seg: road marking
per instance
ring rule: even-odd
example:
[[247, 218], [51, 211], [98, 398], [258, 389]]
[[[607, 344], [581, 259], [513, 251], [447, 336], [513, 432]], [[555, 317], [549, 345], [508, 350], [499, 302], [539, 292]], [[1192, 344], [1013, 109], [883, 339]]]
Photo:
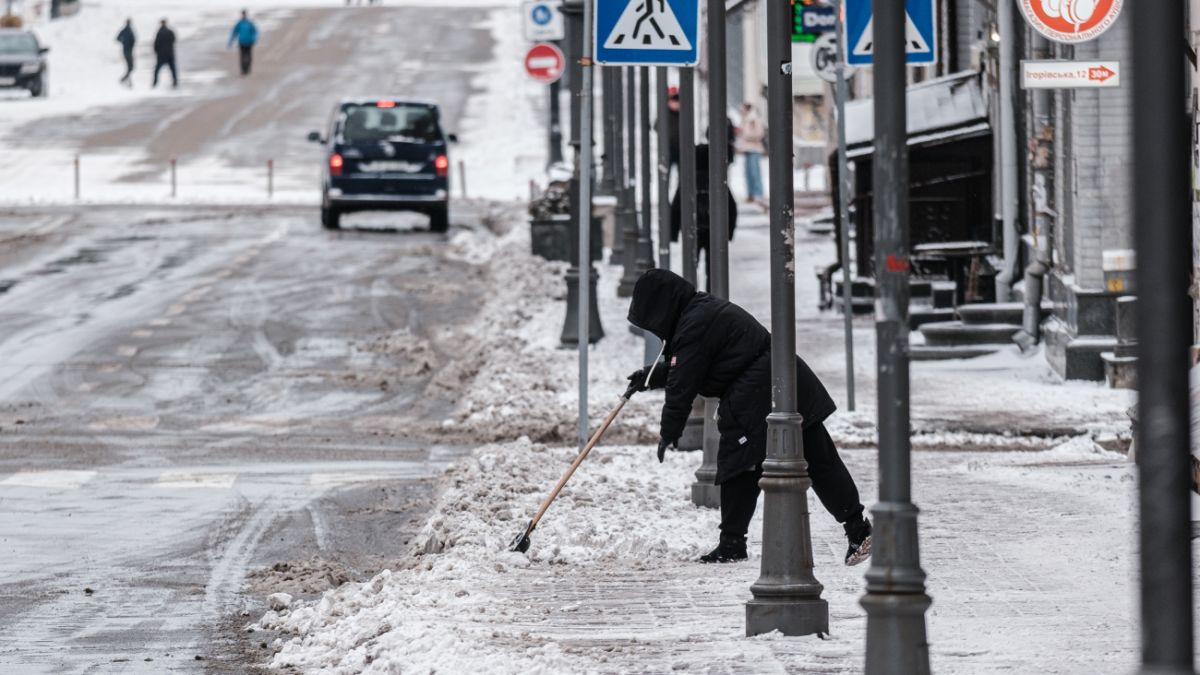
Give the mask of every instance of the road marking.
[[139, 329], [132, 332], [131, 336], [135, 338], [142, 339], [148, 338], [154, 336], [154, 331], [147, 329]]
[[309, 485], [316, 487], [327, 487], [386, 481], [402, 477], [397, 475], [352, 473], [315, 473], [310, 476]]
[[88, 470], [53, 470], [51, 471], [22, 471], [12, 475], [0, 482], [0, 486], [11, 487], [25, 487], [55, 489], [77, 489], [87, 483], [95, 477], [96, 472]]
[[139, 351], [138, 347], [129, 345], [122, 345], [117, 348], [117, 355], [124, 357], [132, 357], [136, 355]]
[[157, 488], [186, 489], [231, 489], [237, 479], [237, 474], [231, 473], [206, 473], [182, 471], [169, 471], [161, 474], [153, 486]]

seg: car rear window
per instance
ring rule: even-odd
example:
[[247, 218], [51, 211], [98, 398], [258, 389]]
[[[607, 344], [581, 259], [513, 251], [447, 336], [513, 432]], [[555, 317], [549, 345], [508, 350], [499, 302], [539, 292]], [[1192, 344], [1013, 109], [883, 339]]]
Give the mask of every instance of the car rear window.
[[432, 143], [442, 139], [434, 107], [423, 105], [396, 103], [385, 108], [378, 105], [358, 105], [348, 106], [343, 109], [344, 118], [341, 131], [343, 140], [349, 143], [386, 141]]
[[30, 34], [10, 34], [6, 35], [0, 34], [0, 53], [8, 54], [31, 53], [36, 53], [38, 49], [38, 45], [36, 39]]

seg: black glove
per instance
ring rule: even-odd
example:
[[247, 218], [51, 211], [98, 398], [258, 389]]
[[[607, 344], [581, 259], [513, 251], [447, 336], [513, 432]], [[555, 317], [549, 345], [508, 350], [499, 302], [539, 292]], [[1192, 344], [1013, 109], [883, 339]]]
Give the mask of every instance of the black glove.
[[665, 453], [668, 447], [674, 445], [674, 441], [669, 441], [662, 439], [659, 443], [657, 453], [658, 461], [663, 464], [665, 457]]
[[[667, 379], [667, 375], [668, 369], [665, 363], [659, 362], [651, 374], [650, 371], [651, 366], [646, 366], [629, 375], [627, 379], [630, 381], [630, 390], [636, 392], [642, 392], [651, 389], [659, 389], [665, 387]], [[649, 385], [646, 384], [649, 373]]]

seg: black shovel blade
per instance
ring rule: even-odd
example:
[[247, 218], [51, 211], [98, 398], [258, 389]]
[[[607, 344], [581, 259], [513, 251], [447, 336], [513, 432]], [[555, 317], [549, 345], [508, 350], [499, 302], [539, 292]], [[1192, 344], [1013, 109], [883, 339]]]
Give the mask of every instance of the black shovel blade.
[[532, 529], [532, 521], [524, 530], [514, 538], [510, 545], [509, 551], [523, 553], [527, 552], [531, 545], [530, 536]]

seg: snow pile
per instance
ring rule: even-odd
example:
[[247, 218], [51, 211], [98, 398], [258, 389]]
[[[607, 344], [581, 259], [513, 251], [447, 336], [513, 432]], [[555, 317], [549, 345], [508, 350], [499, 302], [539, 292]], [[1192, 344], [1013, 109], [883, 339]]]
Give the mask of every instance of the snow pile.
[[508, 444], [485, 446], [445, 474], [441, 497], [413, 545], [414, 563], [410, 568], [383, 572], [367, 583], [344, 585], [313, 603], [266, 613], [257, 628], [278, 630], [289, 637], [270, 665], [336, 673], [447, 672], [582, 672], [580, 664], [552, 643], [509, 635], [498, 641], [492, 626], [508, 625], [528, 611], [491, 593], [518, 581], [512, 576], [525, 569], [611, 563], [626, 570], [662, 565], [662, 559], [682, 561], [696, 556], [698, 542], [708, 543], [715, 533], [717, 513], [694, 508], [686, 497], [691, 470], [681, 462], [658, 463], [646, 448], [599, 448], [592, 453], [560, 495], [533, 536], [528, 555], [506, 551], [575, 455], [573, 450], [549, 448], [523, 439]]

